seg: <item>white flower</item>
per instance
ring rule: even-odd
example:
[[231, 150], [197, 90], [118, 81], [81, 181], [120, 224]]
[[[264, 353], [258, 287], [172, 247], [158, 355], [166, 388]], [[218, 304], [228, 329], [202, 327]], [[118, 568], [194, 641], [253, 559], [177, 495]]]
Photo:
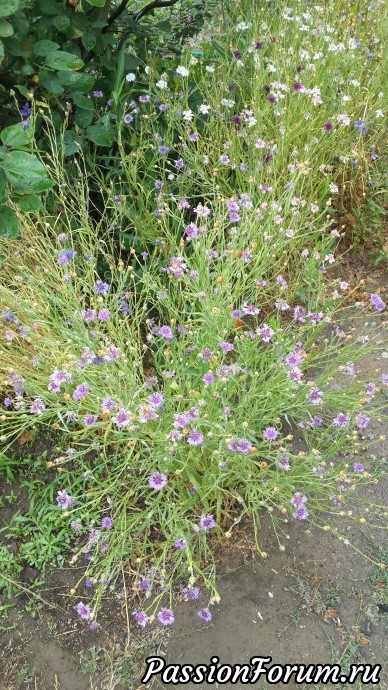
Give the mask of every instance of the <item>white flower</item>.
[[379, 109], [377, 111], [376, 109], [375, 116], [377, 118], [382, 118], [384, 117], [384, 113], [383, 110]]
[[191, 121], [193, 118], [194, 114], [190, 108], [189, 110], [187, 110], [183, 111], [183, 120], [186, 121]]
[[168, 87], [168, 82], [162, 79], [161, 79], [157, 82], [156, 83], [156, 87], [158, 87], [160, 89], [164, 89]]
[[189, 70], [185, 67], [181, 65], [176, 68], [176, 73], [184, 77], [187, 77], [189, 74]]
[[147, 65], [145, 68], [145, 73], [148, 75], [150, 71], [150, 67]]
[[214, 66], [210, 65], [207, 65], [205, 68], [206, 71], [210, 73], [214, 73], [215, 69]]
[[136, 79], [136, 77], [135, 73], [128, 73], [126, 76], [126, 81], [129, 82], [134, 82]]
[[339, 190], [337, 185], [335, 183], [331, 182], [329, 186], [329, 188], [330, 192], [334, 193], [338, 193]]
[[201, 104], [198, 109], [201, 114], [208, 114], [211, 108], [211, 106], [206, 104]]

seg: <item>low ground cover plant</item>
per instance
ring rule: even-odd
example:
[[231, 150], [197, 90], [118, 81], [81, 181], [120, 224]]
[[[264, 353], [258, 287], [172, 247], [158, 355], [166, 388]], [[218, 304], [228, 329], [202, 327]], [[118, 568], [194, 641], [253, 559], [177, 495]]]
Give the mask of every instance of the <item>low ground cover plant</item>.
[[[50, 506], [47, 520], [73, 547], [72, 563], [86, 564], [74, 593], [78, 616], [95, 629], [101, 600], [126, 572], [138, 597], [138, 607], [130, 613], [142, 628], [155, 618], [164, 626], [174, 623], [173, 594], [195, 601], [204, 587], [198, 616], [211, 621], [211, 605], [218, 600], [213, 554], [216, 541], [228, 538], [245, 515], [253, 520], [260, 553], [259, 511], [269, 511], [280, 548], [285, 548], [288, 521], [306, 521], [339, 534], [335, 516], [366, 520], [356, 490], [360, 483], [377, 481], [375, 469], [358, 462], [358, 442], [379, 407], [365, 408], [388, 382], [388, 372], [378, 371], [372, 380], [360, 381], [356, 361], [369, 349], [382, 347], [365, 322], [366, 311], [384, 312], [384, 296], [377, 292], [354, 308], [346, 279], [329, 280], [341, 234], [334, 221], [336, 200], [353, 173], [366, 176], [379, 155], [383, 116], [377, 22], [383, 6], [377, 3], [365, 17], [364, 7], [313, 6], [296, 3], [259, 8], [243, 2], [227, 8], [225, 33], [194, 52], [190, 47], [170, 71], [157, 72], [151, 64], [118, 80], [112, 97], [116, 113], [106, 104], [106, 128], [118, 137], [117, 157], [77, 153], [71, 165], [66, 161], [50, 111], [44, 103], [31, 103], [31, 127], [38, 116], [44, 125], [51, 156], [43, 159], [53, 184], [35, 220], [18, 212], [21, 238], [2, 242], [1, 287], [1, 425], [6, 468], [15, 440], [27, 432], [54, 437], [59, 451], [46, 459], [47, 484], [33, 491], [35, 511]], [[23, 556], [41, 568], [37, 547], [22, 545]], [[341, 308], [340, 326], [333, 320]]]

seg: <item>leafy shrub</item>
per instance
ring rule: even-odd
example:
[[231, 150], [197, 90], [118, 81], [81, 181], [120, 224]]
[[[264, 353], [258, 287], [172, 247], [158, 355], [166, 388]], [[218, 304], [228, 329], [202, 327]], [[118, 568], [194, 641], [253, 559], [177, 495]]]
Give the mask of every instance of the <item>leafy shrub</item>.
[[[79, 146], [86, 149], [89, 144], [110, 148], [115, 142], [110, 120], [115, 113], [115, 106], [109, 114], [102, 115], [99, 108], [94, 107], [93, 94], [99, 103], [104, 95], [110, 101], [113, 82], [119, 87], [124, 71], [136, 70], [146, 60], [151, 49], [154, 63], [160, 65], [163, 55], [179, 53], [182, 39], [200, 27], [209, 11], [202, 0], [188, 0], [184, 9], [178, 0], [163, 0], [147, 3], [139, 1], [134, 8], [128, 0], [118, 3], [113, 0], [88, 0], [65, 3], [61, 0], [30, 0], [27, 4], [17, 0], [3, 0], [0, 10], [0, 114], [1, 140], [4, 145], [0, 153], [0, 222], [4, 228], [0, 233], [15, 238], [19, 228], [15, 212], [6, 202], [9, 194], [23, 212], [36, 212], [40, 207], [39, 194], [51, 187], [42, 164], [30, 148], [34, 133], [30, 127], [31, 100], [48, 102], [55, 113], [55, 125], [58, 133], [64, 125], [66, 131], [62, 141], [64, 154], [70, 156], [77, 153]], [[36, 141], [40, 150], [46, 150], [45, 136], [38, 117], [36, 123]], [[14, 122], [18, 110], [22, 122]], [[164, 16], [158, 17], [160, 10]]]

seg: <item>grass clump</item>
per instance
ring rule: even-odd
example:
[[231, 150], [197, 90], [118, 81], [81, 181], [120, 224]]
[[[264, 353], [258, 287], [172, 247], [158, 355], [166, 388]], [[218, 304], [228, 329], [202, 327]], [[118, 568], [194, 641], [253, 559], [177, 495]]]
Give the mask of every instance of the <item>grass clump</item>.
[[[327, 278], [340, 234], [333, 224], [331, 199], [349, 168], [371, 166], [370, 145], [379, 138], [381, 64], [367, 58], [369, 36], [359, 41], [356, 26], [374, 33], [378, 7], [367, 16], [333, 5], [301, 11], [299, 4], [251, 14], [251, 2], [231, 7], [225, 35], [203, 49], [203, 59], [187, 56], [167, 74], [154, 74], [150, 67], [148, 90], [132, 102], [123, 84], [118, 131], [133, 126], [133, 151], [119, 145], [118, 166], [95, 167], [95, 179], [84, 179], [81, 154], [69, 172], [56, 146], [56, 134], [49, 116], [44, 116], [52, 149], [49, 166], [56, 184], [35, 224], [21, 216], [21, 242], [3, 241], [0, 296], [1, 309], [2, 437], [6, 456], [23, 433], [56, 434], [60, 450], [47, 461], [49, 489], [35, 492], [36, 510], [50, 497], [54, 523], [74, 545], [73, 563], [86, 563], [81, 580], [74, 591], [77, 612], [93, 629], [102, 598], [125, 570], [140, 601], [133, 615], [142, 628], [156, 616], [162, 626], [174, 623], [173, 594], [179, 590], [185, 599], [197, 599], [201, 582], [208, 591], [209, 603], [197, 613], [206, 621], [211, 620], [210, 605], [218, 601], [213, 554], [216, 541], [228, 538], [245, 515], [253, 519], [260, 554], [259, 512], [266, 509], [271, 517], [280, 547], [284, 550], [288, 520], [307, 520], [325, 529], [338, 530], [330, 516], [347, 515], [359, 483], [376, 481], [374, 470], [357, 461], [357, 441], [373, 416], [364, 407], [388, 381], [385, 372], [366, 382], [358, 379], [357, 359], [379, 344], [364, 325], [365, 303], [356, 310], [343, 306], [350, 287], [343, 279], [331, 284]], [[95, 210], [89, 187], [98, 184], [105, 202]], [[386, 307], [382, 295], [373, 294], [369, 303], [378, 312]], [[332, 320], [341, 306], [341, 329]], [[81, 581], [88, 587], [80, 601]]]

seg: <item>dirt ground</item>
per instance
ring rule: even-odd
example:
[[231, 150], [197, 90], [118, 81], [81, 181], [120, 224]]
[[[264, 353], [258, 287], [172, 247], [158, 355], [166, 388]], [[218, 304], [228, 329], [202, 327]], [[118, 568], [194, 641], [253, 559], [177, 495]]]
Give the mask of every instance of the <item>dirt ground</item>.
[[[246, 523], [222, 549], [219, 567], [219, 583], [220, 603], [212, 608], [213, 619], [210, 624], [203, 623], [196, 615], [196, 611], [208, 602], [179, 603], [175, 606], [176, 624], [167, 631], [153, 630], [142, 633], [131, 627], [128, 634], [125, 608], [120, 592], [113, 593], [103, 607], [102, 626], [98, 632], [85, 632], [77, 621], [68, 592], [77, 578], [77, 571], [73, 568], [52, 571], [43, 587], [36, 587], [39, 575], [26, 569], [23, 575], [26, 588], [33, 587], [34, 597], [25, 592], [10, 600], [4, 597], [0, 598], [0, 690], [131, 690], [138, 685], [145, 656], [163, 654], [168, 663], [209, 663], [210, 656], [219, 656], [221, 663], [245, 663], [253, 656], [272, 656], [272, 663], [341, 663], [345, 672], [351, 663], [379, 663], [383, 665], [380, 688], [388, 690], [388, 576], [350, 546], [346, 546], [331, 534], [301, 523], [287, 525], [286, 551], [279, 549], [268, 519], [264, 516], [261, 533], [261, 548], [269, 554], [265, 560], [254, 549], [250, 525]], [[345, 521], [340, 528], [354, 546], [375, 561], [388, 563], [388, 548], [385, 529], [367, 527]], [[373, 453], [383, 460], [387, 469], [388, 441], [382, 441], [375, 446], [374, 441], [384, 433], [388, 437], [388, 410], [367, 431], [363, 461], [368, 470]], [[369, 321], [385, 340], [386, 348], [382, 355], [365, 358], [362, 363], [363, 374], [372, 373], [378, 368], [388, 374], [388, 352], [387, 321], [372, 313]], [[384, 506], [387, 502], [387, 474], [374, 486], [370, 486], [363, 494], [365, 499]], [[366, 282], [371, 281], [370, 288], [383, 279], [380, 271], [366, 271]], [[4, 513], [0, 509], [0, 521], [5, 519]], [[156, 681], [153, 687], [164, 687]], [[190, 690], [196, 685], [184, 685]], [[381, 393], [380, 403], [386, 402]]]

